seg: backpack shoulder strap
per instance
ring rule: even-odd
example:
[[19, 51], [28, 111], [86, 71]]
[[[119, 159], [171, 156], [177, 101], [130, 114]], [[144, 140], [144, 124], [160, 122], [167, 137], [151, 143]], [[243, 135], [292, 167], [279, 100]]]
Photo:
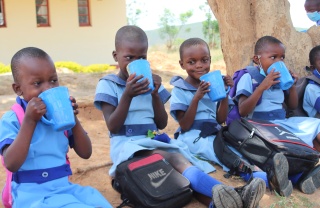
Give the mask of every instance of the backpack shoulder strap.
[[238, 70], [235, 72], [234, 73], [232, 77], [232, 78], [234, 82], [234, 86], [230, 89], [229, 94], [229, 95], [232, 99], [236, 94], [237, 88], [237, 84], [242, 76], [246, 73], [248, 73], [247, 69], [245, 68], [246, 69], [242, 69]]
[[231, 176], [229, 175], [234, 175], [239, 173], [240, 172], [250, 173], [252, 179], [252, 173], [254, 169], [254, 167], [231, 150], [228, 145], [224, 139], [223, 132], [227, 130], [229, 126], [225, 126], [219, 131], [214, 141], [213, 145], [214, 151], [219, 160], [230, 169], [228, 173], [224, 176], [227, 178]]
[[15, 112], [15, 113], [17, 117], [20, 124], [21, 125], [24, 118], [24, 115], [25, 113], [21, 105], [20, 105], [16, 103], [10, 108]]
[[320, 85], [320, 79], [313, 74], [311, 75], [306, 77], [306, 79], [311, 80], [315, 82]]
[[262, 75], [260, 73], [256, 66], [247, 66], [246, 68], [248, 72], [251, 76], [254, 81], [253, 84], [259, 84], [263, 81], [265, 77]]

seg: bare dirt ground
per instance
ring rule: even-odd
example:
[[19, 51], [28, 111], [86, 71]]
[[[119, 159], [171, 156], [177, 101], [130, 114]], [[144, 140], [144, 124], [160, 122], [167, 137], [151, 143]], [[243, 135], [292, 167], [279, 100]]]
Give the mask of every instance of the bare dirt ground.
[[[107, 174], [112, 163], [109, 156], [109, 140], [107, 132], [107, 128], [100, 112], [94, 108], [93, 103], [95, 88], [98, 81], [105, 73], [115, 73], [118, 71], [111, 71], [104, 73], [84, 74], [65, 73], [58, 69], [59, 74], [60, 84], [69, 88], [71, 94], [76, 98], [80, 108], [80, 113], [78, 117], [91, 138], [93, 146], [93, 153], [91, 158], [87, 160], [80, 159], [72, 149], [69, 153], [71, 161], [71, 166], [74, 171], [70, 181], [84, 185], [89, 185], [98, 189], [114, 207], [118, 206], [121, 202], [120, 195], [111, 188], [111, 177]], [[320, 189], [311, 195], [302, 194], [298, 189], [294, 189], [293, 194], [288, 198], [279, 197], [267, 190], [260, 203], [260, 207], [320, 207], [320, 202], [318, 198], [320, 195]], [[185, 76], [185, 72], [178, 65], [178, 57], [160, 52], [149, 52], [149, 60], [155, 73], [161, 76], [164, 84], [170, 91], [172, 88], [169, 84], [170, 78], [175, 75], [180, 75]], [[0, 75], [0, 116], [9, 109], [11, 105], [15, 102], [15, 96], [11, 88], [12, 80], [11, 74], [7, 75]], [[244, 184], [244, 182], [236, 178], [227, 179], [223, 177], [224, 173], [221, 168], [217, 166], [217, 171], [211, 175], [226, 184], [234, 186], [239, 186]], [[178, 125], [170, 116], [168, 125], [164, 131], [172, 136]], [[189, 208], [201, 207], [205, 208], [206, 206], [200, 203], [196, 199], [192, 199], [192, 202], [184, 207]], [[220, 69], [225, 72], [225, 64], [221, 61], [212, 65], [211, 69]], [[0, 176], [0, 187], [3, 187], [5, 179], [5, 172], [1, 167]], [[167, 102], [166, 107], [168, 113], [169, 111], [169, 106]]]

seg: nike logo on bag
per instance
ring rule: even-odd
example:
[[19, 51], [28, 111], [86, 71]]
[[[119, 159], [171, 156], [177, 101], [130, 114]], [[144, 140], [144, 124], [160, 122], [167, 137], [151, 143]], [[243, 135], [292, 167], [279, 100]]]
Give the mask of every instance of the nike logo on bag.
[[151, 178], [150, 181], [150, 182], [153, 187], [156, 188], [160, 187], [168, 177], [171, 173], [173, 170], [173, 168], [167, 175], [157, 182], [153, 182]]

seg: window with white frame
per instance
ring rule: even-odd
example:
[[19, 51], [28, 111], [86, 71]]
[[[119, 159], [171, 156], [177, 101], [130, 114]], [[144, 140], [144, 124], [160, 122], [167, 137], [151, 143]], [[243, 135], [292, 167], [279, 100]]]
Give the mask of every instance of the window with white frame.
[[89, 26], [91, 25], [90, 20], [90, 15], [89, 4], [89, 0], [78, 0], [78, 12], [79, 22], [79, 26]]
[[36, 14], [37, 26], [39, 27], [43, 27], [50, 26], [49, 21], [49, 9], [48, 0], [36, 0]]
[[0, 27], [5, 27], [6, 25], [5, 15], [4, 6], [4, 0], [0, 0]]

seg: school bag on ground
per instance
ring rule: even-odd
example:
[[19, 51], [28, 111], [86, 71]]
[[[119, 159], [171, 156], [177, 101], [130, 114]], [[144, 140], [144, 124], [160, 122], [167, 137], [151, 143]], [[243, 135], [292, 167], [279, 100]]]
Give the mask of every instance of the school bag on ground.
[[[296, 89], [298, 96], [298, 106], [295, 110], [291, 110], [286, 107], [286, 105], [284, 105], [285, 110], [286, 108], [287, 117], [300, 116], [304, 117], [308, 117], [308, 115], [304, 109], [303, 110], [303, 105], [304, 95], [306, 87], [309, 83], [310, 80], [320, 85], [320, 79], [313, 75], [314, 74], [308, 76], [298, 79], [298, 80], [296, 84]], [[318, 112], [316, 115], [316, 118], [320, 118], [320, 114]]]
[[[6, 178], [5, 185], [2, 191], [2, 202], [5, 208], [11, 208], [13, 204], [11, 192], [11, 187], [12, 175], [13, 173], [6, 169], [3, 158], [1, 155], [1, 160], [2, 164], [5, 169], [6, 173]], [[15, 103], [11, 108], [15, 113], [18, 119], [19, 124], [21, 125], [23, 121], [25, 112], [24, 111], [22, 107], [19, 104]], [[70, 164], [70, 162], [68, 156], [66, 156], [66, 163], [69, 164]], [[67, 133], [67, 131], [64, 132], [64, 133], [67, 138], [68, 138]]]
[[121, 194], [122, 204], [118, 206], [118, 208], [128, 206], [139, 208], [145, 207], [152, 208], [177, 208], [182, 207], [190, 202], [192, 198], [192, 191], [190, 188], [190, 182], [182, 175], [178, 172], [159, 154], [153, 154], [146, 157], [135, 157], [119, 164], [116, 169], [115, 177], [112, 181], [112, 187]]
[[[272, 158], [277, 153], [283, 153], [287, 158], [289, 166], [289, 174], [295, 174], [312, 169], [319, 161], [320, 153], [308, 145], [299, 138], [281, 126], [264, 120], [242, 118], [233, 121], [229, 126], [225, 126], [219, 131], [213, 144], [215, 153], [220, 161], [230, 168], [230, 174], [235, 174], [240, 171], [245, 172], [252, 172], [254, 164], [267, 173], [272, 169], [273, 165]], [[231, 150], [229, 146], [233, 147], [241, 153], [249, 162], [249, 163], [244, 160]]]
[[[240, 79], [244, 74], [249, 73], [251, 77], [252, 81], [253, 92], [256, 89], [263, 80], [265, 77], [262, 75], [260, 73], [257, 67], [253, 66], [247, 66], [246, 68], [239, 70], [234, 73], [232, 77], [234, 82], [234, 86], [230, 89], [229, 94], [229, 95], [232, 99], [234, 103], [234, 105], [228, 114], [227, 118], [226, 123], [228, 126], [233, 120], [238, 119], [240, 119], [241, 115], [240, 117], [238, 106], [238, 103], [235, 97], [236, 95], [237, 89], [237, 85]], [[261, 98], [260, 98], [257, 104], [257, 105], [261, 103]]]

